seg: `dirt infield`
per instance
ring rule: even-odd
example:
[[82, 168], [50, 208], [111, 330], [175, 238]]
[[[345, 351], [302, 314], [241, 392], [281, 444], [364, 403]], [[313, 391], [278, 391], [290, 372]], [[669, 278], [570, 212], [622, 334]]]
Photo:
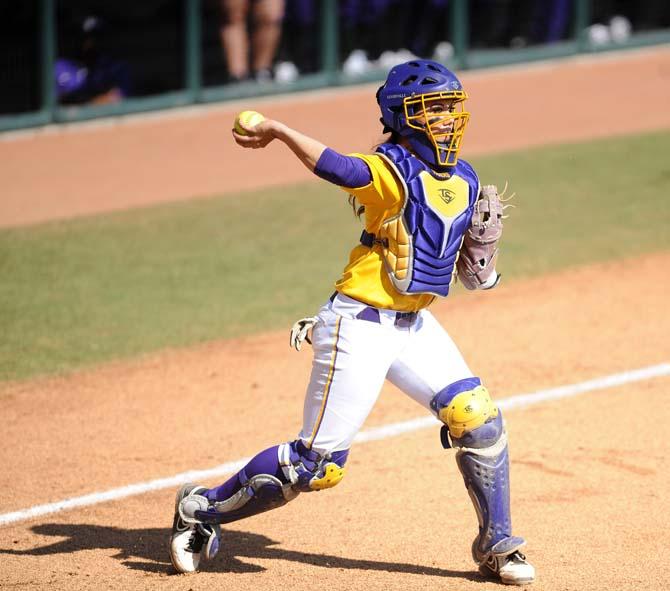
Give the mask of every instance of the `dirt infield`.
[[[0, 227], [114, 210], [311, 179], [311, 175], [282, 146], [270, 146], [272, 159], [236, 147], [229, 135], [235, 113], [243, 108], [255, 108], [313, 135], [334, 148], [346, 151], [366, 151], [379, 139], [378, 109], [374, 100], [374, 85], [328, 93], [322, 92], [292, 97], [188, 111], [140, 119], [117, 120], [85, 126], [64, 127], [0, 142], [0, 174], [2, 194], [0, 201]], [[670, 127], [670, 47], [594, 58], [581, 58], [523, 68], [464, 73], [462, 77], [471, 97], [467, 107], [474, 113], [465, 138], [464, 154], [470, 155], [546, 144]]]
[[[437, 426], [354, 446], [343, 483], [333, 490], [304, 496], [282, 509], [226, 527], [222, 553], [197, 576], [175, 576], [167, 552], [174, 488], [0, 526], [0, 588], [233, 590], [326, 588], [340, 590], [451, 589], [461, 591], [495, 588], [476, 574], [468, 552], [477, 522], [451, 452], [441, 449]], [[0, 385], [4, 445], [0, 447], [0, 514], [238, 460], [272, 444], [294, 438], [299, 426], [311, 354], [290, 351], [283, 332], [156, 354], [63, 377]], [[538, 569], [537, 590], [660, 590], [670, 588], [665, 556], [670, 545], [669, 472], [665, 468], [670, 445], [661, 432], [670, 419], [669, 377], [659, 377], [506, 412], [511, 443], [514, 530], [529, 539], [528, 554]], [[669, 362], [670, 315], [667, 308], [669, 253], [571, 270], [441, 302], [433, 309], [497, 399]], [[143, 121], [0, 142], [3, 192], [11, 198], [0, 200], [0, 224], [13, 225], [219, 192], [234, 185], [220, 170], [250, 170], [256, 160], [223, 147], [217, 129], [228, 127], [231, 113], [221, 109], [184, 119]], [[670, 51], [663, 49], [623, 56], [621, 61], [576, 61], [503, 73], [469, 74], [481, 123], [472, 126], [470, 149], [482, 151], [669, 126]], [[290, 117], [318, 135], [346, 129], [327, 119], [335, 98], [304, 99], [304, 112], [287, 103], [263, 108], [269, 115]], [[422, 416], [422, 409], [387, 385], [365, 429]], [[622, 117], [607, 109], [621, 103], [621, 94], [610, 97], [624, 63], [627, 85], [650, 100], [637, 117]], [[519, 96], [519, 134], [492, 133], [488, 127], [500, 120], [500, 96], [511, 89], [526, 88]], [[277, 170], [241, 178], [246, 185], [302, 179], [303, 172], [277, 150]], [[571, 125], [546, 115], [569, 99], [545, 92], [548, 83], [571, 89]], [[375, 133], [357, 110], [350, 120], [366, 144]], [[339, 110], [358, 105], [353, 94], [343, 93]], [[366, 148], [347, 145], [348, 137], [331, 136], [334, 147]], [[608, 101], [590, 103], [587, 91]], [[655, 93], [642, 86], [655, 79]]]
[[[476, 575], [468, 554], [477, 521], [450, 452], [442, 450], [437, 427], [354, 446], [346, 479], [334, 490], [302, 496], [286, 508], [226, 527], [223, 553], [196, 577], [174, 576], [166, 553], [174, 488], [0, 527], [1, 584], [9, 588], [92, 589], [303, 589], [315, 584], [334, 589], [481, 589], [483, 580]], [[1, 449], [0, 513], [236, 460], [294, 435], [299, 426], [302, 394], [310, 361], [309, 351], [298, 354], [288, 349], [284, 332], [252, 339], [215, 343], [189, 351], [173, 351], [68, 377], [3, 387], [0, 398], [6, 444]], [[529, 539], [528, 553], [538, 568], [537, 590], [626, 589], [658, 591], [670, 585], [664, 554], [670, 543], [670, 520], [667, 501], [670, 477], [664, 467], [670, 446], [659, 433], [670, 418], [667, 396], [670, 380], [667, 376], [506, 412], [511, 437], [513, 510], [516, 531]], [[670, 283], [664, 275], [654, 287], [640, 290], [639, 280], [670, 264], [668, 254], [580, 269], [500, 288], [497, 294], [473, 294], [442, 303], [434, 309], [471, 363], [501, 400], [511, 395], [571, 383], [668, 361], [667, 338], [670, 322], [665, 303]], [[421, 408], [388, 385], [365, 429], [423, 415]], [[482, 338], [482, 327], [499, 338]]]

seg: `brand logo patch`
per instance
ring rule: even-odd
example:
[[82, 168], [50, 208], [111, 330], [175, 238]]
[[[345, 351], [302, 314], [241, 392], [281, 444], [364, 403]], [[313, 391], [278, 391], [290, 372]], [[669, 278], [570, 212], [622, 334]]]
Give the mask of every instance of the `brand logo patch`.
[[447, 204], [451, 203], [454, 199], [455, 197], [455, 193], [448, 189], [439, 189], [439, 195], [442, 200]]
[[424, 171], [420, 175], [424, 193], [427, 203], [433, 211], [443, 218], [454, 218], [467, 209], [469, 190], [467, 181], [457, 176], [453, 176], [446, 180], [436, 178], [432, 175]]

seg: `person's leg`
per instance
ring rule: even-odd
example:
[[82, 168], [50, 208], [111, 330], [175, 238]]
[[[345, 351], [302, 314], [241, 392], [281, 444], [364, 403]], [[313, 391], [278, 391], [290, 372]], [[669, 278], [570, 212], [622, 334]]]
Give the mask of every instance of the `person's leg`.
[[221, 14], [220, 37], [229, 76], [233, 79], [242, 80], [248, 77], [249, 73], [248, 62], [249, 46], [247, 30], [247, 16], [249, 5], [249, 0], [221, 0]]
[[512, 536], [509, 490], [509, 466], [507, 440], [502, 415], [479, 378], [474, 376], [450, 337], [429, 312], [424, 311], [415, 325], [410, 342], [389, 370], [388, 379], [423, 406], [433, 412], [443, 423], [441, 438], [444, 448], [456, 448], [456, 461], [478, 517], [479, 530], [472, 547], [473, 558], [483, 572], [495, 575], [508, 584], [525, 584], [534, 580], [534, 569], [518, 551], [526, 542], [521, 538]]
[[210, 489], [194, 485], [181, 489], [177, 496], [171, 547], [172, 562], [181, 573], [197, 571], [201, 551], [206, 558], [211, 558], [218, 548], [218, 524], [231, 522], [282, 506], [297, 497], [299, 493], [331, 488], [339, 483], [344, 475], [344, 467], [352, 441], [375, 403], [389, 367], [402, 345], [394, 328], [354, 318], [348, 310], [341, 310], [343, 315], [333, 312], [329, 304], [321, 310], [312, 334], [314, 357], [311, 376], [305, 399], [302, 429], [297, 440], [271, 447], [258, 454], [240, 471], [221, 485]]
[[403, 346], [402, 336], [394, 327], [355, 318], [365, 307], [340, 297], [332, 304], [335, 311], [326, 308], [319, 315], [319, 321], [313, 332], [313, 343], [314, 355], [313, 368], [303, 410], [303, 426], [299, 436], [310, 449], [320, 451], [348, 449], [375, 403], [382, 387], [389, 367]]
[[440, 390], [450, 383], [474, 376], [455, 343], [430, 312], [422, 311], [411, 329], [411, 337], [407, 345], [392, 365], [386, 378], [425, 408], [431, 411], [431, 401]]
[[253, 8], [252, 53], [252, 68], [255, 76], [269, 75], [273, 64], [281, 36], [282, 24], [284, 13], [284, 0], [255, 0]]

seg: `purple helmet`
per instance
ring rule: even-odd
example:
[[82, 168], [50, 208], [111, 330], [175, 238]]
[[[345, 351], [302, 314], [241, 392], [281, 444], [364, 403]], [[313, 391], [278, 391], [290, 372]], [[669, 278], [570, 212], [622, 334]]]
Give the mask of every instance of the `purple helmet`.
[[377, 101], [380, 107], [385, 132], [394, 131], [407, 139], [414, 152], [422, 159], [435, 168], [447, 168], [456, 165], [462, 138], [469, 115], [463, 108], [467, 95], [455, 74], [441, 64], [435, 61], [418, 59], [394, 66], [389, 73], [385, 82], [377, 91]]

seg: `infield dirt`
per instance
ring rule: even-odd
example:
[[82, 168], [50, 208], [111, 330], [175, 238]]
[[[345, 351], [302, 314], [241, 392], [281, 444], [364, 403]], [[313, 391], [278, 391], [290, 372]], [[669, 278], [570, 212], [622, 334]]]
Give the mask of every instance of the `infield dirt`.
[[[1, 587], [68, 589], [275, 589], [321, 587], [336, 589], [478, 589], [494, 587], [478, 576], [468, 556], [477, 521], [450, 452], [442, 450], [436, 428], [354, 446], [344, 482], [332, 491], [302, 496], [286, 507], [227, 527], [222, 554], [195, 577], [174, 576], [167, 553], [174, 490], [167, 490], [0, 527]], [[0, 449], [0, 513], [236, 460], [272, 444], [293, 438], [299, 427], [310, 354], [290, 351], [284, 331], [157, 354], [66, 376], [0, 386], [0, 404], [5, 444]], [[661, 589], [670, 588], [665, 556], [670, 543], [668, 444], [661, 432], [670, 419], [667, 397], [670, 380], [667, 376], [506, 413], [511, 440], [514, 529], [529, 540], [528, 555], [539, 571], [535, 590]], [[433, 309], [497, 399], [669, 361], [670, 315], [667, 308], [669, 253], [660, 253], [567, 271], [441, 302]], [[227, 142], [226, 135], [205, 132], [213, 126], [228, 130], [229, 113], [211, 111], [185, 119], [128, 122], [114, 127], [41, 135], [0, 143], [0, 153], [15, 159], [6, 182], [12, 196], [38, 209], [31, 219], [3, 200], [0, 218], [5, 226], [221, 191], [229, 179], [217, 178], [213, 148]], [[662, 49], [600, 61], [579, 61], [472, 76], [472, 110], [479, 109], [486, 122], [472, 128], [471, 148], [485, 151], [669, 126], [670, 51]], [[260, 110], [306, 122], [300, 127], [331, 140], [335, 148], [366, 149], [346, 144], [354, 136], [334, 137], [344, 127], [327, 120], [332, 108], [342, 112], [358, 103], [344, 93], [336, 98], [298, 99], [302, 114], [288, 104]], [[620, 96], [602, 102], [604, 83], [624, 64], [627, 72], [647, 72], [632, 84], [654, 80], [655, 96], [638, 118], [621, 117]], [[365, 427], [422, 416], [421, 409], [388, 385]], [[500, 102], [512, 85], [529, 106], [540, 104], [518, 123], [528, 134], [509, 136], [508, 111]], [[582, 108], [573, 116], [582, 124], [568, 127], [559, 112], [562, 101], [548, 102], [547, 84], [574, 89]], [[267, 172], [266, 182], [294, 180], [304, 173], [277, 150], [277, 172]], [[108, 154], [108, 159], [79, 161], [80, 175], [62, 153], [76, 147], [84, 154]], [[365, 130], [376, 118], [353, 111], [351, 120]], [[146, 179], [131, 195], [124, 194], [131, 179]], [[30, 152], [36, 163], [37, 179], [28, 178]], [[186, 148], [185, 141], [207, 135], [210, 139]], [[62, 189], [46, 192], [47, 178]], [[207, 167], [200, 159], [202, 149], [207, 151]]]

